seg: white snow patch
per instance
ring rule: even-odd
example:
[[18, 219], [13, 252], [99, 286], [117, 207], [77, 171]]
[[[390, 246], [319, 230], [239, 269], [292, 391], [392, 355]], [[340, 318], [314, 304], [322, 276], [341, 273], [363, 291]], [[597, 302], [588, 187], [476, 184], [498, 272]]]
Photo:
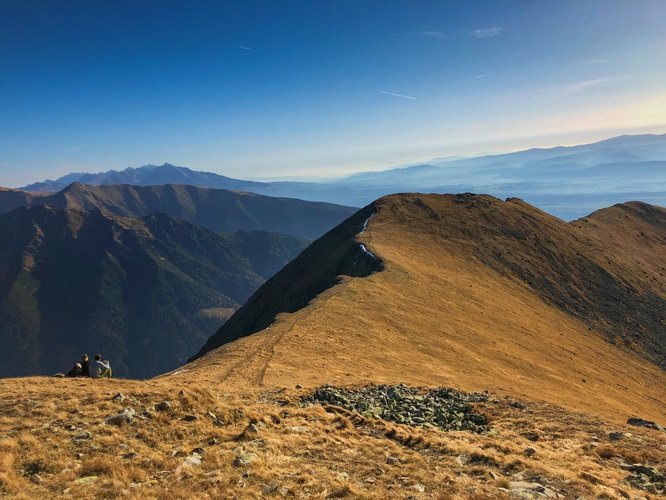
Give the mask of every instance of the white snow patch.
[[367, 227], [367, 225], [369, 221], [375, 214], [373, 213], [367, 218], [363, 224], [361, 232], [358, 234], [360, 234], [366, 231]]
[[362, 251], [364, 253], [368, 255], [372, 258], [374, 259], [378, 259], [375, 255], [368, 251], [366, 247], [362, 244], [359, 244], [360, 248]]

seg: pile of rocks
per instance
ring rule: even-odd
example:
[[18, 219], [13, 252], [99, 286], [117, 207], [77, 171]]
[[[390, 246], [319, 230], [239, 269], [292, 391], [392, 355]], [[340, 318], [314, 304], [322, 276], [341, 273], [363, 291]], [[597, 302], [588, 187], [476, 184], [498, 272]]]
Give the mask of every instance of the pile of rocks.
[[470, 403], [488, 401], [491, 397], [485, 393], [460, 393], [448, 388], [425, 390], [400, 384], [401, 385], [379, 385], [352, 389], [338, 388], [327, 385], [320, 388], [302, 399], [302, 404], [327, 404], [341, 407], [348, 410], [357, 412], [365, 417], [381, 419], [392, 422], [427, 428], [435, 427], [444, 430], [464, 430], [481, 433], [489, 430], [485, 414], [475, 413]]
[[657, 469], [641, 464], [620, 464], [621, 469], [634, 473], [624, 479], [635, 488], [644, 490], [654, 494], [666, 494], [666, 474], [661, 475]]

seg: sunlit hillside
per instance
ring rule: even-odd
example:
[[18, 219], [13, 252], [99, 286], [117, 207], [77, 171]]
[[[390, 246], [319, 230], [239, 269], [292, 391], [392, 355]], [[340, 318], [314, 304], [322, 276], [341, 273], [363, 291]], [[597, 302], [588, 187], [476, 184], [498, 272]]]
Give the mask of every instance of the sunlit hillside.
[[346, 222], [351, 233], [384, 263], [384, 270], [362, 278], [347, 278], [313, 299], [309, 305], [291, 314], [280, 314], [271, 325], [269, 317], [310, 288], [290, 289], [314, 273], [338, 250], [316, 243], [261, 288], [237, 314], [208, 341], [207, 350], [257, 326], [262, 331], [212, 351], [187, 367], [183, 377], [241, 387], [249, 384], [265, 387], [303, 385], [404, 382], [421, 385], [450, 385], [469, 391], [482, 391], [547, 402], [621, 421], [636, 413], [656, 420], [666, 414], [666, 329], [661, 312], [666, 310], [666, 284], [665, 209], [642, 204], [629, 204], [604, 210], [576, 223], [566, 223], [516, 199], [503, 201], [485, 195], [397, 195], [383, 198]]
[[[198, 358], [179, 369], [149, 381], [36, 378], [0, 379], [0, 493], [17, 498], [282, 498], [657, 498], [664, 495], [666, 479], [666, 404], [663, 339], [664, 281], [664, 209], [640, 203], [621, 204], [568, 224], [515, 199], [503, 201], [487, 196], [396, 195], [376, 201], [313, 244], [269, 281], [213, 336]], [[426, 406], [431, 390], [443, 386], [471, 395], [434, 391], [463, 401], [446, 415]], [[381, 394], [374, 399], [350, 399], [350, 393]]]

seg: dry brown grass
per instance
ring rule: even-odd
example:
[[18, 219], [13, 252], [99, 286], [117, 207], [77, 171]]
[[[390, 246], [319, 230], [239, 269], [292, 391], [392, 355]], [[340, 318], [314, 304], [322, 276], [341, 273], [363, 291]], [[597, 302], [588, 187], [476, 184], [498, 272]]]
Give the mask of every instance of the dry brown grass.
[[[372, 218], [358, 240], [384, 260], [385, 270], [364, 278], [345, 278], [342, 283], [320, 294], [308, 306], [292, 314], [280, 314], [270, 328], [231, 343], [184, 367], [187, 371], [167, 376], [176, 380], [203, 380], [214, 386], [220, 384], [230, 387], [292, 387], [297, 384], [313, 388], [329, 382], [337, 385], [404, 382], [414, 385], [455, 387], [467, 391], [489, 390], [496, 394], [560, 405], [573, 410], [592, 413], [622, 423], [631, 415], [663, 422], [666, 411], [666, 372], [623, 347], [609, 343], [603, 335], [570, 314], [549, 304], [523, 282], [497, 271], [479, 260], [476, 247], [492, 247], [486, 254], [525, 252], [519, 247], [502, 247], [516, 241], [503, 238], [498, 228], [472, 220], [471, 210], [457, 208], [449, 197], [423, 196], [419, 199], [445, 216], [429, 219], [411, 205], [386, 201], [387, 207]], [[528, 215], [542, 218], [540, 227], [562, 237], [562, 248], [578, 249], [581, 245], [566, 223], [531, 210]], [[498, 212], [508, 207], [507, 216], [522, 218], [521, 206], [495, 200]], [[666, 263], [663, 245], [650, 254], [653, 262]], [[630, 276], [643, 276], [642, 259], [633, 263]], [[598, 241], [592, 256], [600, 254], [604, 242]], [[624, 239], [626, 249], [636, 245]], [[551, 272], [547, 266], [534, 272]]]
[[[666, 373], [636, 354], [607, 342], [599, 333], [571, 315], [549, 305], [524, 284], [480, 264], [474, 252], [447, 233], [448, 218], [439, 219], [434, 233], [430, 221], [379, 215], [374, 216], [359, 239], [385, 262], [386, 270], [361, 279], [347, 279], [316, 297], [308, 306], [292, 314], [281, 314], [270, 328], [234, 342], [170, 374], [148, 381], [31, 378], [0, 380], [0, 493], [22, 498], [94, 497], [99, 498], [258, 498], [266, 496], [305, 498], [509, 498], [510, 482], [539, 479], [568, 498], [633, 498], [650, 494], [630, 487], [620, 463], [638, 461], [666, 473], [666, 433], [624, 425], [630, 415], [662, 422], [666, 411]], [[492, 431], [484, 435], [419, 429], [368, 419], [336, 407], [299, 407], [299, 395], [327, 382], [337, 385], [402, 382], [425, 387], [447, 386], [469, 391], [489, 390], [497, 399], [477, 408], [489, 415]], [[123, 407], [140, 411], [168, 399], [173, 408], [119, 427], [103, 422]], [[197, 447], [204, 449], [200, 465], [186, 466], [185, 461]], [[490, 245], [494, 239], [473, 234], [470, 240]], [[252, 422], [259, 429], [256, 438], [242, 431]], [[250, 453], [251, 465], [234, 464], [243, 453]], [[127, 397], [122, 403], [111, 400], [119, 390]], [[619, 441], [610, 441], [609, 432], [625, 433]], [[75, 439], [88, 431], [91, 439]], [[467, 229], [454, 220], [451, 227]], [[186, 414], [198, 419], [185, 422]]]
[[[256, 498], [268, 495], [304, 498], [509, 498], [506, 491], [511, 481], [544, 478], [553, 490], [566, 492], [569, 497], [625, 498], [646, 495], [629, 487], [618, 459], [640, 462], [663, 469], [666, 462], [666, 435], [656, 431], [626, 427], [543, 403], [527, 403], [523, 409], [514, 407], [508, 397], [477, 405], [491, 417], [493, 430], [485, 435], [420, 429], [369, 419], [336, 407], [299, 407], [298, 402], [302, 390], [233, 390], [199, 384], [172, 385], [164, 381], [82, 380], [34, 378], [0, 380], [0, 492], [18, 498], [96, 497], [105, 498]], [[127, 407], [139, 411], [165, 400], [172, 402], [172, 409], [120, 427], [103, 423], [104, 419]], [[194, 449], [203, 448], [201, 465], [182, 466]], [[258, 455], [249, 466], [234, 466], [234, 459], [244, 452]], [[244, 439], [240, 436], [250, 421], [258, 425], [258, 436]], [[626, 432], [620, 441], [609, 441], [608, 432]], [[210, 411], [226, 422], [219, 426], [206, 413]], [[111, 399], [119, 391], [127, 398], [121, 403]], [[76, 482], [92, 476], [98, 477], [87, 485]], [[198, 420], [187, 423], [183, 417], [196, 414]], [[536, 453], [528, 458], [525, 448], [534, 448]], [[75, 439], [88, 431], [91, 439]]]

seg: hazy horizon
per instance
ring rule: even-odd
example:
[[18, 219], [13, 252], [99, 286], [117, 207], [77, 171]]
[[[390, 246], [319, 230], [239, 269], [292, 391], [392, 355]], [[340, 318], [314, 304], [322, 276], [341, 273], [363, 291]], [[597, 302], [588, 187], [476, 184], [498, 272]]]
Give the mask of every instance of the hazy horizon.
[[589, 143], [621, 134], [666, 133], [666, 99], [661, 86], [666, 76], [666, 3], [658, 0], [619, 2], [566, 0], [554, 3], [518, 1], [509, 5], [492, 1], [415, 2], [397, 1], [338, 2], [296, 1], [199, 2], [187, 5], [174, 1], [69, 2], [66, 9], [55, 2], [10, 0], [0, 3], [0, 47], [3, 62], [0, 83], [0, 185], [14, 187], [75, 172], [98, 172], [166, 162], [240, 179], [257, 180], [336, 177], [362, 171], [391, 169], [443, 156], [480, 154]]

